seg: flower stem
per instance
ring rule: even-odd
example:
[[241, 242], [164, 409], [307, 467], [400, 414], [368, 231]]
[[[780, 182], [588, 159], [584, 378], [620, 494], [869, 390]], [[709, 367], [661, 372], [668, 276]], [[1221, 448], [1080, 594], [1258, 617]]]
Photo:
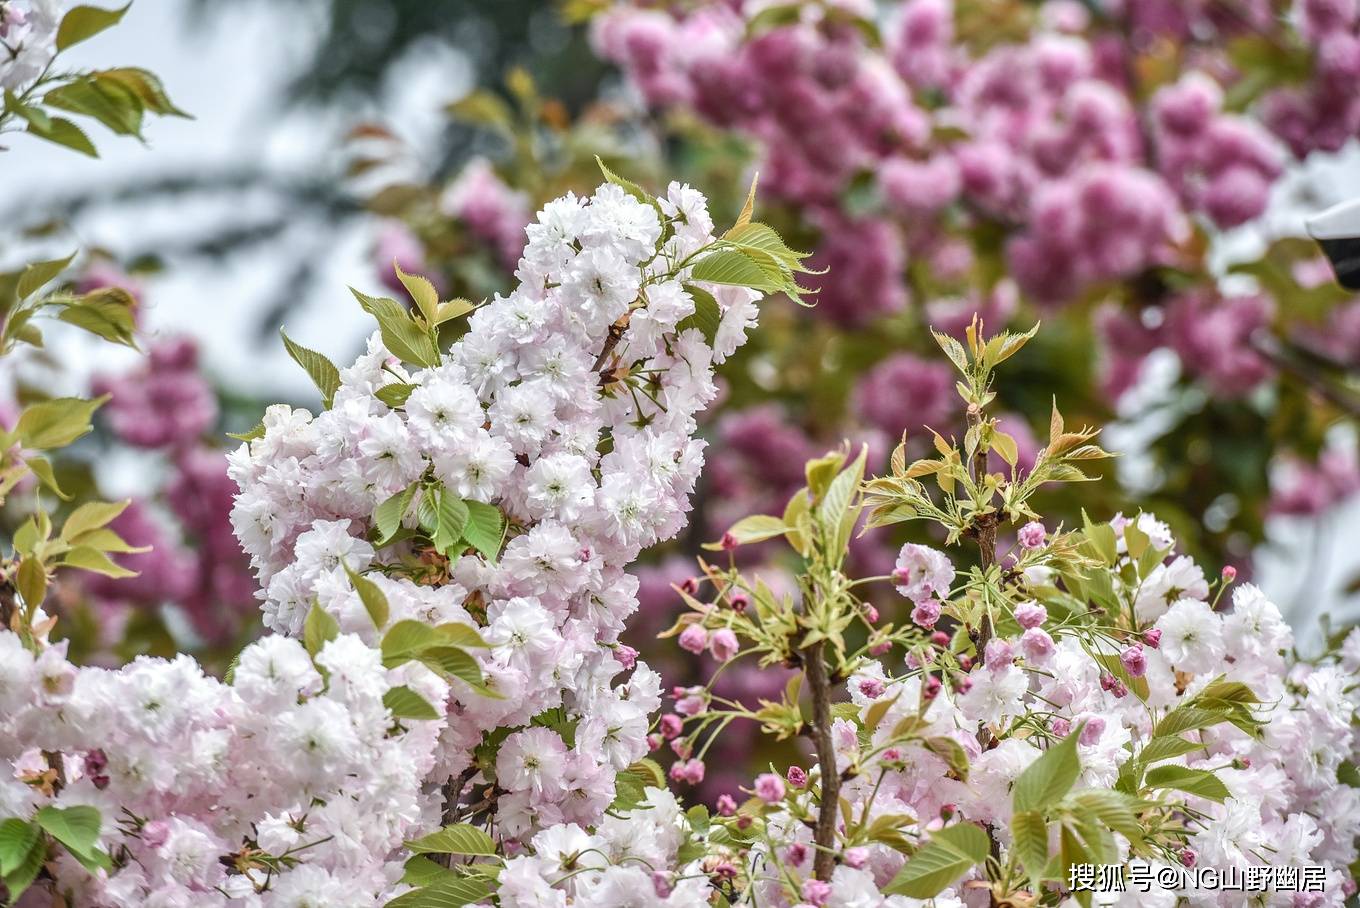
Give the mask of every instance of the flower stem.
[[812, 729], [821, 782], [821, 797], [819, 813], [814, 833], [814, 841], [817, 847], [814, 862], [814, 875], [818, 880], [829, 881], [834, 870], [835, 856], [833, 845], [839, 800], [840, 779], [831, 732], [831, 684], [823, 656], [825, 641], [819, 641], [803, 650], [804, 665], [812, 699], [813, 715]]

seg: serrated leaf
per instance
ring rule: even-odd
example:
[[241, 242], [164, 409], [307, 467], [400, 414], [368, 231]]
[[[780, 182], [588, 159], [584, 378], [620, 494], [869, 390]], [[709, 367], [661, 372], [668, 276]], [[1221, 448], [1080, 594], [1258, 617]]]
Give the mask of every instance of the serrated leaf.
[[81, 505], [66, 519], [61, 532], [61, 539], [70, 542], [87, 531], [104, 527], [121, 514], [130, 505], [130, 499], [117, 502], [88, 502]]
[[[780, 518], [768, 515], [752, 515], [741, 519], [731, 526], [723, 536], [731, 536], [738, 544], [747, 544], [760, 542], [785, 534], [790, 527]], [[710, 550], [722, 550], [722, 542], [704, 544], [704, 548]]]
[[442, 674], [457, 678], [466, 683], [481, 695], [500, 700], [501, 695], [486, 686], [484, 677], [480, 666], [472, 656], [460, 648], [447, 645], [436, 645], [421, 651], [417, 658], [427, 666]]
[[101, 85], [92, 77], [85, 76], [75, 78], [46, 93], [42, 102], [49, 107], [91, 117], [117, 135], [129, 135], [141, 138], [143, 106], [139, 98], [128, 89], [115, 81]]
[[416, 387], [413, 383], [397, 383], [387, 384], [373, 392], [377, 398], [388, 407], [393, 409], [403, 406]]
[[929, 841], [912, 856], [883, 891], [886, 894], [907, 896], [920, 899], [933, 898], [972, 868], [986, 859], [990, 848], [989, 838], [981, 828], [966, 822], [946, 827], [933, 833]]
[[407, 686], [396, 686], [388, 690], [383, 697], [383, 703], [395, 719], [434, 720], [439, 718], [440, 714], [433, 705]]
[[105, 9], [85, 5], [73, 7], [63, 18], [58, 28], [55, 45], [58, 52], [84, 41], [119, 23], [131, 5], [130, 3], [118, 9]]
[[618, 175], [607, 166], [599, 155], [595, 155], [595, 159], [606, 181], [618, 186], [631, 196], [644, 203], [653, 204], [653, 198], [635, 183]]
[[303, 636], [304, 648], [314, 659], [324, 647], [326, 643], [338, 637], [340, 630], [337, 620], [324, 609], [317, 602], [313, 602], [304, 623]]
[[416, 887], [422, 887], [431, 885], [441, 880], [456, 878], [456, 874], [450, 869], [442, 866], [423, 855], [415, 855], [406, 861], [401, 882]]
[[16, 902], [37, 877], [47, 859], [47, 843], [43, 838], [39, 838], [14, 870], [2, 877], [10, 899]]
[[922, 743], [930, 751], [945, 760], [961, 781], [967, 782], [969, 770], [969, 761], [966, 752], [961, 744], [953, 738], [946, 736], [934, 736], [925, 739]]
[[1031, 880], [1038, 880], [1042, 878], [1049, 859], [1049, 850], [1047, 825], [1041, 812], [1029, 811], [1014, 814], [1010, 826], [1016, 852]]
[[482, 901], [493, 889], [494, 881], [484, 877], [453, 877], [439, 880], [426, 887], [406, 893], [386, 903], [385, 908], [457, 908]]
[[714, 296], [706, 290], [691, 284], [685, 284], [684, 289], [693, 299], [695, 307], [694, 312], [679, 321], [676, 326], [677, 333], [693, 328], [697, 328], [711, 347], [721, 324], [721, 308]]
[[1075, 727], [1071, 733], [1046, 751], [1020, 774], [1011, 790], [1015, 812], [1043, 811], [1053, 806], [1064, 797], [1076, 781], [1080, 773], [1080, 765], [1077, 749], [1080, 727]]
[[108, 394], [92, 400], [86, 400], [78, 398], [58, 398], [30, 405], [24, 411], [14, 429], [22, 447], [43, 450], [64, 447], [91, 431], [91, 418], [94, 412], [109, 399]]
[[17, 589], [26, 605], [33, 607], [40, 605], [44, 599], [48, 583], [46, 571], [41, 561], [31, 556], [25, 556], [20, 561], [16, 575]]
[[415, 854], [437, 853], [476, 856], [494, 856], [496, 852], [495, 842], [484, 830], [468, 824], [454, 824], [446, 827], [438, 831], [407, 842], [405, 846]]
[[137, 301], [123, 288], [108, 287], [93, 291], [65, 304], [56, 318], [114, 343], [136, 349], [134, 313]]
[[6, 876], [18, 869], [24, 861], [41, 834], [38, 826], [15, 817], [0, 822], [0, 876]]
[[244, 442], [249, 442], [264, 437], [266, 430], [262, 422], [247, 432], [243, 433], [226, 433], [228, 437]]
[[413, 300], [419, 312], [429, 324], [435, 324], [439, 303], [438, 292], [428, 278], [417, 274], [409, 274], [402, 269], [398, 261], [393, 259], [393, 268], [399, 280]]
[[101, 826], [101, 816], [98, 809], [85, 805], [63, 808], [44, 806], [34, 814], [34, 822], [77, 857], [90, 856], [94, 853]]
[[412, 485], [388, 498], [375, 509], [373, 518], [379, 534], [376, 542], [378, 546], [386, 545], [401, 528], [401, 524], [418, 486]]
[[286, 349], [291, 358], [304, 369], [320, 392], [326, 409], [331, 406], [334, 396], [341, 383], [339, 372], [336, 366], [323, 354], [296, 343], [289, 338], [284, 329], [280, 327], [280, 333]]
[[71, 495], [61, 489], [52, 466], [47, 459], [39, 457], [30, 457], [25, 459], [24, 463], [38, 478], [42, 485], [63, 501], [71, 500]]
[[350, 288], [363, 309], [377, 320], [383, 344], [390, 352], [404, 361], [431, 368], [439, 363], [439, 353], [429, 335], [411, 319], [405, 307], [393, 299], [372, 297]]
[[37, 123], [30, 120], [28, 132], [52, 143], [58, 144], [91, 157], [98, 157], [97, 149], [82, 129], [70, 120], [60, 117], [52, 117], [45, 126], [40, 128]]
[[437, 549], [446, 555], [450, 555], [459, 542], [469, 521], [470, 509], [464, 501], [447, 488], [438, 491], [436, 506], [436, 529], [434, 541]]
[[405, 619], [394, 624], [383, 637], [380, 646], [384, 667], [392, 668], [418, 657], [422, 651], [442, 642], [434, 629], [420, 621]]
[[690, 281], [703, 281], [720, 284], [746, 287], [767, 292], [784, 289], [784, 281], [774, 278], [752, 258], [752, 253], [744, 250], [721, 249], [708, 253], [693, 265], [689, 277]]
[[1230, 796], [1230, 792], [1221, 780], [1210, 771], [1175, 765], [1163, 765], [1148, 770], [1144, 780], [1145, 787], [1153, 789], [1171, 788], [1222, 803]]
[[743, 207], [729, 233], [740, 230], [751, 222], [753, 215], [759, 176], [758, 171], [753, 175]]
[[72, 567], [117, 579], [137, 576], [137, 572], [125, 568], [112, 561], [105, 553], [87, 545], [80, 545], [72, 548], [62, 556], [61, 566]]
[[121, 85], [139, 98], [145, 108], [158, 114], [193, 119], [190, 115], [177, 107], [169, 98], [159, 77], [147, 70], [135, 67], [120, 67], [99, 71], [94, 75], [102, 81], [112, 81]]
[[25, 268], [19, 278], [16, 288], [16, 292], [18, 300], [24, 300], [64, 271], [77, 254], [73, 253], [65, 258], [32, 263]]
[[468, 518], [462, 533], [463, 538], [473, 547], [490, 561], [494, 562], [498, 558], [506, 527], [504, 518], [499, 509], [492, 505], [470, 500], [465, 502], [468, 510]]
[[388, 621], [390, 612], [388, 600], [382, 590], [372, 581], [354, 571], [346, 564], [345, 569], [356, 592], [374, 624], [375, 628], [381, 631]]

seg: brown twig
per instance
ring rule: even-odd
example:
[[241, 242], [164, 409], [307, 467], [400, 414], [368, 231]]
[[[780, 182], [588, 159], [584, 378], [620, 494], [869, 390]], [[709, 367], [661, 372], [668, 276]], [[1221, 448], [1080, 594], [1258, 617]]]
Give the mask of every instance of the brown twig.
[[814, 837], [816, 852], [814, 859], [814, 875], [818, 880], [829, 881], [835, 867], [834, 835], [839, 802], [840, 778], [831, 731], [831, 684], [824, 658], [824, 641], [817, 641], [803, 651], [804, 663], [812, 700], [813, 714], [812, 731], [820, 773], [821, 799]]

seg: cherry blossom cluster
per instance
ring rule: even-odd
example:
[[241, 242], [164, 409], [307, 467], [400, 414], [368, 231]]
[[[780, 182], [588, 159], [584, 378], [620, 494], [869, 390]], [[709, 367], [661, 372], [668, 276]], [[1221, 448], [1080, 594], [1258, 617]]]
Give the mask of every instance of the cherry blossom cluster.
[[18, 92], [37, 80], [56, 54], [56, 37], [64, 6], [59, 0], [6, 0], [0, 4], [0, 88]]
[[[1160, 865], [1324, 867], [1326, 891], [1302, 897], [1280, 892], [1271, 904], [1341, 905], [1356, 890], [1350, 871], [1360, 839], [1360, 789], [1342, 780], [1360, 749], [1354, 723], [1360, 712], [1360, 630], [1319, 660], [1292, 656], [1292, 634], [1276, 606], [1253, 584], [1232, 585], [1233, 570], [1211, 583], [1191, 559], [1176, 553], [1170, 528], [1147, 513], [1134, 520], [1118, 517], [1107, 527], [1114, 560], [1107, 568], [1112, 600], [1130, 604], [1134, 618], [1123, 630], [1083, 627], [1056, 593], [1053, 570], [1031, 559], [1055, 541], [1038, 521], [1023, 527], [1014, 562], [1032, 596], [1002, 620], [980, 659], [966, 655], [967, 639], [936, 629], [941, 606], [966, 593], [963, 579], [943, 553], [917, 544], [903, 547], [894, 578], [921, 636], [904, 648], [870, 648], [844, 686], [849, 705], [836, 711], [832, 729], [843, 806], [834, 871], [825, 880], [815, 877], [812, 825], [820, 790], [819, 770], [793, 765], [760, 775], [743, 788], [745, 803], [724, 794], [712, 822], [702, 813], [682, 837], [705, 843], [704, 873], [737, 904], [783, 906], [963, 906], [971, 887], [988, 880], [979, 868], [923, 902], [902, 893], [921, 895], [909, 855], [950, 827], [983, 829], [997, 844], [1001, 866], [1016, 866], [1017, 792], [1021, 775], [1065, 741], [1081, 769], [1062, 804], [1100, 812], [1132, 793], [1168, 804], [1167, 823], [1145, 809], [1105, 834], [1111, 862]], [[1239, 893], [1157, 890], [1125, 894], [1118, 905], [1238, 905]], [[696, 687], [660, 722], [661, 735], [679, 746], [684, 723], [699, 721], [723, 699]], [[658, 894], [696, 870], [682, 862], [659, 866], [647, 852]], [[535, 859], [535, 886], [571, 879], [566, 866]], [[718, 648], [712, 613], [684, 631]], [[657, 825], [670, 830], [675, 816], [661, 813]], [[556, 887], [569, 893], [584, 883], [569, 880]], [[644, 841], [658, 833], [644, 824]], [[1148, 858], [1148, 841], [1160, 842]]]
[[[477, 308], [448, 352], [440, 353], [404, 312], [361, 295], [383, 326], [354, 364], [334, 371], [304, 357], [329, 406], [319, 415], [282, 405], [269, 408], [256, 435], [231, 456], [230, 474], [241, 487], [230, 519], [258, 577], [269, 636], [243, 650], [227, 684], [204, 676], [191, 659], [141, 659], [118, 671], [74, 667], [62, 645], [0, 632], [4, 816], [28, 820], [47, 808], [97, 807], [103, 820], [96, 852], [48, 862], [55, 886], [79, 905], [377, 905], [409, 888], [401, 843], [458, 818], [475, 816], [511, 851], [554, 823], [597, 824], [616, 797], [615, 775], [646, 755], [649, 717], [660, 705], [660, 679], [616, 638], [636, 606], [637, 581], [623, 571], [641, 549], [679, 531], [704, 455], [694, 418], [717, 394], [712, 373], [754, 326], [759, 293], [737, 284], [705, 283], [694, 269], [719, 249], [703, 195], [679, 183], [654, 200], [610, 182], [587, 199], [569, 195], [548, 204], [529, 227], [515, 291]], [[433, 289], [407, 276], [419, 302], [434, 307]]]

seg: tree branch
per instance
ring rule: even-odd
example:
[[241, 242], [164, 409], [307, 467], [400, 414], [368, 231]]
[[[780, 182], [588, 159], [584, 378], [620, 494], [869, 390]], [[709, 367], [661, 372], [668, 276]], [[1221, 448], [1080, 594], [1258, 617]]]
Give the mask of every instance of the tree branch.
[[804, 666], [811, 694], [813, 710], [813, 736], [820, 773], [821, 797], [819, 812], [814, 832], [814, 841], [817, 847], [814, 859], [814, 875], [818, 880], [829, 881], [835, 866], [834, 834], [839, 802], [840, 778], [831, 731], [831, 684], [823, 657], [825, 641], [817, 641], [803, 651]]

